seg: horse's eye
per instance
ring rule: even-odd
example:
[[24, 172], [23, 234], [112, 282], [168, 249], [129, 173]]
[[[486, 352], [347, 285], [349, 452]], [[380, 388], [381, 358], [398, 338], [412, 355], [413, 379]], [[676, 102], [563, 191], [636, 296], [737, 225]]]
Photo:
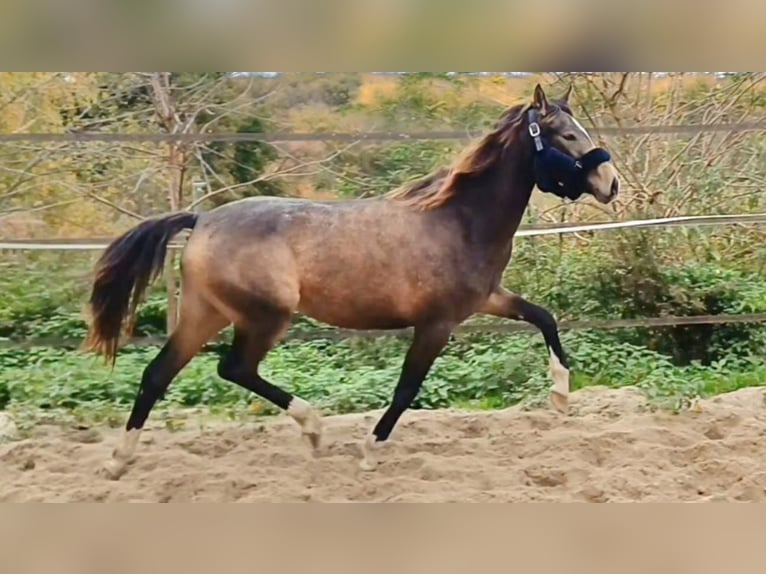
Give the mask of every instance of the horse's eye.
[[562, 135], [563, 139], [567, 140], [568, 141], [574, 141], [576, 140], [576, 136], [574, 133], [568, 132], [569, 133], [565, 133]]

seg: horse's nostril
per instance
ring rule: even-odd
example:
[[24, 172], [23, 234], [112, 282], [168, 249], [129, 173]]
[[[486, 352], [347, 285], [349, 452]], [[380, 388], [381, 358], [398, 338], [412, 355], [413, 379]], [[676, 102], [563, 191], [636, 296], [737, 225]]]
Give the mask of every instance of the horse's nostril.
[[610, 196], [614, 197], [618, 194], [619, 190], [619, 182], [617, 178], [614, 178], [611, 185]]

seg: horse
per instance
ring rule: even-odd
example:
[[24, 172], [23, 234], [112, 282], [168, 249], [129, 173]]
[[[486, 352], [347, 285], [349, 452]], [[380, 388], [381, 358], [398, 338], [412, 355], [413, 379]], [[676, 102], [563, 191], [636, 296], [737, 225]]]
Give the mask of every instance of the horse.
[[447, 344], [454, 329], [471, 316], [479, 314], [528, 322], [541, 332], [548, 350], [551, 380], [550, 401], [557, 411], [568, 413], [569, 365], [559, 337], [557, 321], [547, 309], [503, 288], [500, 279], [511, 258], [514, 237], [535, 188], [574, 200], [587, 193], [605, 205], [617, 197], [620, 179], [607, 151], [596, 146], [585, 128], [575, 118], [569, 104], [571, 85], [561, 99], [549, 99], [539, 83], [529, 101], [506, 109], [492, 129], [457, 157], [452, 165], [374, 198], [321, 200], [261, 196], [241, 199], [202, 213], [178, 212], [147, 219], [111, 242], [97, 261], [88, 305], [90, 325], [82, 349], [99, 354], [114, 368], [122, 332], [131, 324], [147, 287], [162, 274], [168, 243], [178, 232], [191, 230], [182, 253], [181, 286], [178, 323], [165, 344], [145, 369], [120, 442], [99, 472], [118, 480], [134, 460], [139, 436], [152, 409], [184, 366], [219, 332], [232, 325], [234, 339], [217, 366], [217, 375], [271, 402], [295, 420], [312, 453], [321, 447], [322, 419], [307, 401], [262, 378], [258, 365], [283, 336], [296, 312], [339, 328], [362, 330], [412, 329], [413, 333], [390, 404], [361, 444], [360, 469], [372, 472], [381, 462], [381, 450], [403, 413], [412, 405], [432, 365]]

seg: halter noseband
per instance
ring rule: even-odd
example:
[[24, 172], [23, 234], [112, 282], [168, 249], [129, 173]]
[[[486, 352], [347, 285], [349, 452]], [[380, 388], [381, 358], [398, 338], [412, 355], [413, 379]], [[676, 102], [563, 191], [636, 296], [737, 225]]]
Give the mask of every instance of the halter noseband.
[[551, 193], [559, 197], [574, 200], [578, 199], [585, 191], [585, 182], [587, 174], [592, 170], [611, 159], [610, 155], [604, 148], [596, 148], [588, 152], [579, 158], [575, 158], [551, 146], [542, 136], [538, 118], [539, 114], [536, 109], [530, 109], [528, 113], [529, 125], [529, 134], [533, 138], [535, 147], [534, 156], [534, 169], [535, 183], [540, 190], [547, 193]]

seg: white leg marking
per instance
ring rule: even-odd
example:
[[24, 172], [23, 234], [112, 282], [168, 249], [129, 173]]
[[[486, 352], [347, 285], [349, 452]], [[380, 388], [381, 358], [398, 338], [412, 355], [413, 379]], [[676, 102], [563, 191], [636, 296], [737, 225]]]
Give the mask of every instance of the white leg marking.
[[103, 469], [108, 477], [114, 480], [119, 479], [125, 472], [129, 463], [132, 462], [141, 432], [141, 429], [132, 429], [129, 431], [124, 431], [122, 439], [122, 444], [113, 450], [112, 457], [104, 464]]
[[558, 357], [551, 348], [549, 349], [550, 361], [550, 375], [553, 382], [551, 398], [555, 408], [561, 412], [567, 413], [568, 409], [568, 400], [570, 388], [570, 370], [563, 366]]
[[361, 446], [363, 457], [358, 466], [364, 471], [372, 471], [376, 469], [379, 463], [379, 451], [382, 445], [382, 443], [377, 442], [375, 437], [371, 432], [365, 439]]
[[301, 427], [303, 436], [307, 438], [313, 449], [317, 449], [320, 444], [322, 428], [321, 420], [316, 414], [310, 404], [306, 401], [298, 397], [293, 397], [288, 407], [287, 412]]

